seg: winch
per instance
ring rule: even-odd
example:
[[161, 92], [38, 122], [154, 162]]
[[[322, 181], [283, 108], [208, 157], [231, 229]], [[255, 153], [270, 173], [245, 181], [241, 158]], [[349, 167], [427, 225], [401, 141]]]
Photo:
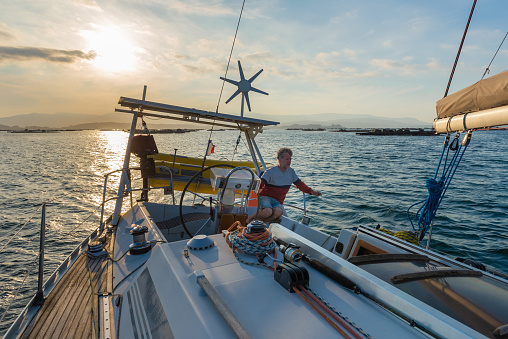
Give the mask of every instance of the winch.
[[144, 254], [151, 250], [151, 244], [146, 241], [145, 233], [149, 232], [147, 226], [139, 226], [133, 225], [134, 227], [130, 232], [133, 237], [133, 243], [129, 247], [130, 254], [133, 255]]

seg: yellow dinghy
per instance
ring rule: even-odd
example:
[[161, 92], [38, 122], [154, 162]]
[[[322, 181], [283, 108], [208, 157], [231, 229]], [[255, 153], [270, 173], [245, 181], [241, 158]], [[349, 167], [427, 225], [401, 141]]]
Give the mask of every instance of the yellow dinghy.
[[[255, 170], [254, 162], [250, 161], [209, 160], [206, 160], [203, 167], [203, 158], [190, 157], [160, 153], [147, 156], [151, 158], [155, 161], [155, 176], [150, 178], [150, 186], [155, 187], [162, 187], [169, 186], [172, 172], [174, 190], [182, 191], [187, 183], [196, 173], [209, 166], [224, 164], [236, 167], [244, 166]], [[189, 190], [198, 193], [211, 194], [215, 193], [211, 186], [210, 177], [210, 171], [205, 171], [202, 178], [194, 184], [188, 187]], [[262, 167], [261, 162], [258, 166]]]

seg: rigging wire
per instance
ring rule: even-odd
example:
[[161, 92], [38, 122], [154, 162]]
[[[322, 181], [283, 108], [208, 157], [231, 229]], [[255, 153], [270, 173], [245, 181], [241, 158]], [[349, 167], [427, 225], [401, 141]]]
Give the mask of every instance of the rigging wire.
[[458, 61], [461, 52], [466, 36], [471, 19], [474, 11], [477, 0], [474, 0], [468, 20], [465, 28], [461, 42], [459, 47], [453, 67], [450, 76], [446, 90], [444, 96], [445, 98], [448, 94], [448, 93], [453, 77]]
[[[230, 53], [228, 60], [227, 66], [225, 72], [224, 78], [226, 78], [230, 64], [231, 59], [236, 40], [243, 11], [245, 3], [245, 0], [243, 0], [242, 6], [237, 25]], [[225, 80], [223, 80], [222, 85], [217, 104], [216, 111], [216, 115], [218, 112], [221, 98], [223, 91]], [[213, 130], [213, 125], [212, 128]]]
[[[243, 1], [238, 21], [233, 41], [228, 60], [227, 66], [225, 72], [224, 78], [226, 78], [230, 64], [231, 59], [235, 44], [242, 16], [245, 3], [245, 0], [243, 0]], [[203, 158], [202, 169], [204, 168], [205, 163], [208, 151], [208, 148], [211, 142], [211, 137], [214, 130], [215, 122], [216, 119], [214, 118], [212, 125], [212, 128], [210, 129], [210, 133], [205, 154]], [[223, 80], [218, 100], [215, 113], [215, 117], [216, 117], [218, 113], [220, 102], [224, 88], [225, 80]]]
[[58, 196], [57, 196], [42, 203], [39, 207], [29, 218], [18, 230], [0, 249], [0, 253], [4, 251], [4, 250], [12, 241], [16, 236], [33, 218], [38, 211], [40, 211], [43, 205], [55, 201], [55, 200], [66, 196], [72, 193], [77, 191], [79, 189], [74, 189], [62, 195]]
[[22, 282], [21, 283], [16, 290], [15, 294], [12, 297], [10, 301], [8, 301], [8, 304], [1, 318], [0, 319], [0, 324], [10, 309], [14, 301], [16, 300], [20, 290], [23, 286], [25, 284], [26, 280], [31, 274], [32, 271], [36, 265], [38, 260], [41, 253], [40, 251], [39, 253], [35, 258], [35, 259], [26, 271], [25, 275]]
[[490, 67], [492, 63], [497, 55], [507, 36], [508, 36], [508, 32], [507, 32], [498, 48], [489, 64], [486, 69], [481, 79], [482, 80], [483, 80], [486, 74], [489, 73], [490, 73]]

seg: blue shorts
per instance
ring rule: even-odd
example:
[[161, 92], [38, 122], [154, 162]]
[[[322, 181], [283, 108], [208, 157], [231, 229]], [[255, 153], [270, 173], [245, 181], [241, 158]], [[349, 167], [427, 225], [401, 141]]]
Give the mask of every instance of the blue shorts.
[[266, 196], [262, 196], [260, 197], [259, 198], [259, 205], [260, 209], [268, 208], [272, 208], [272, 209], [277, 207], [283, 210], [282, 204], [280, 202], [273, 198]]

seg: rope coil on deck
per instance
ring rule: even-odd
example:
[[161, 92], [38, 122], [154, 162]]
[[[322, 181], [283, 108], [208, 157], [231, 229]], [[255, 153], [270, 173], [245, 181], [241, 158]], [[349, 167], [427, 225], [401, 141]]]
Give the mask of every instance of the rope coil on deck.
[[259, 255], [272, 252], [277, 246], [273, 239], [270, 231], [266, 230], [260, 233], [247, 233], [247, 227], [242, 227], [240, 221], [234, 222], [228, 230], [228, 233], [226, 237], [226, 241], [231, 248], [240, 250], [248, 254], [255, 255]]

